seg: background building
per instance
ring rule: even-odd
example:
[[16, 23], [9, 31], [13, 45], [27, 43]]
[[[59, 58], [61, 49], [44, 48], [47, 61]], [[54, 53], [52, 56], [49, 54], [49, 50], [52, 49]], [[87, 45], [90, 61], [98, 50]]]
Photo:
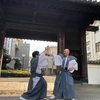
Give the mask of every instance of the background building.
[[22, 69], [25, 70], [29, 70], [29, 58], [30, 48], [30, 44], [24, 43], [23, 44], [23, 39], [16, 39], [10, 38], [6, 38], [6, 46], [5, 46], [8, 53], [12, 58], [12, 60], [9, 64], [8, 63], [9, 67], [15, 68], [14, 67], [15, 60], [14, 62], [13, 58], [19, 58], [21, 61], [22, 65]]
[[10, 55], [11, 50], [12, 38], [5, 38], [4, 45], [5, 50], [6, 49], [8, 54]]
[[99, 78], [100, 74], [100, 21], [93, 21], [95, 22], [91, 25], [96, 26], [98, 26], [99, 30], [95, 32], [86, 32], [86, 37], [87, 51], [87, 58], [88, 62], [87, 60], [88, 64], [88, 83], [91, 84], [100, 84], [100, 76]]
[[87, 56], [88, 60], [100, 60], [100, 25], [100, 21], [96, 21], [91, 25], [96, 26], [98, 26], [99, 28], [99, 30], [95, 32], [89, 32], [91, 31], [86, 32], [86, 37], [87, 51]]
[[30, 48], [30, 44], [24, 43], [19, 43], [18, 49], [16, 51], [15, 56], [21, 58], [22, 64], [22, 68], [23, 70], [27, 70], [28, 72], [29, 68], [29, 58]]
[[[47, 56], [47, 58], [48, 66], [44, 67], [45, 70], [45, 74], [48, 75], [55, 75], [55, 72], [56, 66], [54, 65], [53, 58], [52, 56]], [[49, 53], [56, 54], [57, 54], [57, 46], [50, 46], [50, 48]]]

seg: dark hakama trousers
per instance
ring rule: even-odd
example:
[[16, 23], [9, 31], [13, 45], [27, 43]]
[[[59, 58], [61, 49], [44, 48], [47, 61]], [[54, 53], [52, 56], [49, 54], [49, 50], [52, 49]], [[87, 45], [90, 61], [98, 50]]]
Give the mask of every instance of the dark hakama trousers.
[[75, 98], [74, 86], [74, 82], [73, 78], [69, 72], [67, 71], [60, 71], [60, 72], [56, 77], [54, 88], [53, 94], [54, 94], [56, 98], [67, 100], [71, 100], [71, 99]]
[[24, 93], [23, 93], [21, 97], [22, 97], [28, 100], [36, 100], [46, 98], [47, 92], [47, 84], [44, 78], [41, 76], [39, 81], [33, 90], [32, 89], [32, 77], [30, 77], [28, 88], [28, 91]]

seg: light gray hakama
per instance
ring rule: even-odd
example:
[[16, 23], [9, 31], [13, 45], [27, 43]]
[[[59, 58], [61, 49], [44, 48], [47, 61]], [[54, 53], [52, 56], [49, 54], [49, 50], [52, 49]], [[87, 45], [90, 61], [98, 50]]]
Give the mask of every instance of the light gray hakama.
[[47, 61], [46, 60], [45, 54], [43, 53], [41, 53], [39, 57], [33, 58], [32, 57], [31, 64], [31, 74], [28, 86], [28, 91], [22, 94], [21, 97], [21, 98], [25, 98], [23, 99], [19, 99], [22, 100], [36, 100], [46, 98], [47, 92], [47, 84], [45, 80], [42, 76], [41, 72], [41, 68], [42, 68], [47, 65], [48, 65]]
[[[47, 84], [43, 77], [41, 77], [39, 81], [35, 87], [34, 89], [27, 89], [29, 90], [25, 93], [23, 93], [21, 97], [25, 98], [27, 100], [36, 100], [46, 98], [47, 92]], [[33, 87], [32, 86], [32, 78], [31, 76], [29, 84], [29, 88]]]
[[[67, 59], [66, 65], [64, 69], [64, 64], [65, 58], [63, 58], [62, 63], [62, 67], [59, 73], [56, 77], [54, 88], [53, 95], [57, 98], [61, 99], [62, 98], [65, 100], [73, 100], [71, 99], [75, 98], [74, 86], [74, 82], [73, 78], [71, 74], [73, 71], [71, 72], [68, 71], [68, 69], [71, 65], [72, 68], [72, 64], [74, 66], [77, 71], [77, 64], [75, 60], [75, 57], [71, 56], [70, 55]], [[57, 62], [60, 66], [61, 64], [60, 65], [61, 61], [60, 60], [60, 64], [59, 61], [60, 59], [56, 58], [59, 60], [55, 61], [56, 64]], [[56, 56], [55, 54], [54, 58]]]

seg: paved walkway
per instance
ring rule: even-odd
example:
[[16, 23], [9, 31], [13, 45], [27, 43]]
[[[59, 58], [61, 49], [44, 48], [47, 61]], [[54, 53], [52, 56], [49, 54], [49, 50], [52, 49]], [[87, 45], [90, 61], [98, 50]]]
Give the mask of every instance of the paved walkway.
[[[18, 98], [21, 94], [27, 90], [27, 86], [29, 78], [0, 78], [0, 100], [18, 100]], [[81, 84], [77, 83], [79, 84], [75, 84], [76, 100], [100, 100], [100, 85], [95, 85]], [[48, 93], [47, 97], [48, 96], [52, 95], [52, 93], [54, 85], [53, 82], [54, 84], [55, 77], [46, 77], [45, 75], [45, 78], [47, 82], [48, 88], [47, 87], [48, 92], [47, 95]]]

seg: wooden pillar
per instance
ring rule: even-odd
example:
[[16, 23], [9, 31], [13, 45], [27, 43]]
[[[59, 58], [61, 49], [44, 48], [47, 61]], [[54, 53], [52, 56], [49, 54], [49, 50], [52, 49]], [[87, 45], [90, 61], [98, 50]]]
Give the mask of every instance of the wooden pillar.
[[[0, 5], [0, 15], [1, 13], [0, 18], [1, 16], [0, 21], [0, 70], [1, 70], [2, 62], [2, 55], [3, 51], [2, 53], [3, 49], [4, 42], [5, 34], [5, 17], [3, 9], [1, 4]], [[1, 71], [0, 72], [0, 77], [1, 75]], [[1, 3], [1, 0], [0, 2]]]
[[87, 72], [88, 74], [87, 69], [87, 58], [86, 45], [86, 33], [87, 32], [83, 31], [81, 33], [81, 57], [82, 67], [81, 71], [82, 69], [82, 78], [83, 80], [87, 80], [88, 79], [87, 76]]
[[58, 53], [63, 53], [63, 51], [65, 48], [65, 33], [63, 32], [59, 32], [58, 35]]
[[[5, 35], [5, 31], [3, 31], [3, 29], [0, 25], [0, 70], [1, 70], [2, 64], [2, 58], [3, 48]], [[1, 75], [1, 71], [0, 72], [0, 77]]]

